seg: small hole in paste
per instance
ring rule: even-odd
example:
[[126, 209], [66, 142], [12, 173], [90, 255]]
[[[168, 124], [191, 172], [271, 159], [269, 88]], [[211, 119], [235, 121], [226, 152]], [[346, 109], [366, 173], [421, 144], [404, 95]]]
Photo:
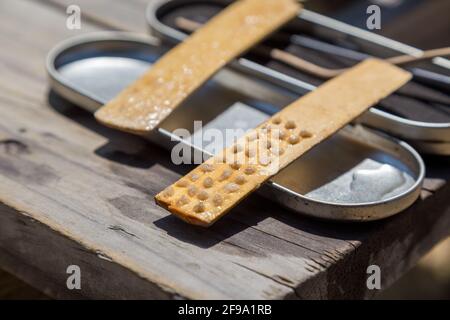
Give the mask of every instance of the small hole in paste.
[[255, 173], [256, 171], [254, 167], [249, 167], [251, 166], [247, 167], [246, 167], [244, 171], [245, 174], [247, 175], [251, 175]]
[[189, 184], [186, 180], [179, 180], [176, 184], [176, 186], [182, 188], [186, 188]]
[[291, 130], [296, 128], [296, 123], [294, 121], [290, 120], [286, 122], [285, 127], [287, 129]]
[[239, 186], [237, 184], [233, 183], [228, 183], [224, 188], [226, 192], [231, 193], [237, 192], [239, 190]]
[[200, 177], [201, 176], [195, 173], [193, 173], [192, 175], [191, 173], [190, 179], [192, 182], [196, 182]]
[[272, 154], [273, 154], [277, 156], [282, 156], [280, 155], [284, 154], [284, 149], [282, 147], [278, 146], [274, 146], [271, 150]]
[[239, 163], [235, 162], [231, 164], [230, 163], [230, 167], [235, 170], [239, 170], [241, 166]]
[[279, 117], [275, 117], [277, 118], [274, 118], [272, 122], [277, 125], [281, 124], [282, 123], [282, 119]]
[[223, 199], [221, 195], [219, 194], [215, 194], [213, 198], [213, 204], [217, 207], [222, 205], [223, 203]]
[[211, 164], [205, 164], [201, 165], [201, 170], [204, 172], [210, 172], [214, 171], [214, 166]]
[[203, 182], [203, 186], [206, 188], [211, 188], [213, 186], [214, 182], [212, 178], [211, 177], [207, 177]]
[[174, 194], [174, 189], [171, 187], [170, 187], [166, 189], [165, 190], [163, 193], [164, 197], [172, 197]]
[[259, 163], [263, 166], [268, 166], [271, 162], [271, 160], [268, 155], [262, 155], [259, 160]]
[[192, 185], [188, 188], [188, 194], [190, 197], [194, 197], [197, 193], [198, 192], [198, 188], [196, 186]]
[[209, 198], [209, 194], [205, 191], [204, 190], [200, 192], [197, 197], [198, 197], [198, 199], [203, 201], [208, 199]]
[[291, 145], [293, 145], [297, 144], [300, 140], [299, 136], [294, 134], [294, 135], [289, 136], [288, 141]]
[[239, 175], [238, 178], [237, 176], [235, 181], [238, 185], [242, 185], [245, 184], [247, 180], [246, 180], [245, 176], [241, 175]]
[[312, 133], [306, 130], [302, 130], [300, 133], [300, 136], [303, 138], [310, 138], [314, 135]]
[[184, 195], [182, 195], [177, 201], [177, 203], [176, 201], [177, 206], [183, 206], [189, 203], [190, 202], [189, 198]]
[[226, 180], [232, 175], [233, 171], [229, 169], [225, 169], [222, 173], [220, 177], [220, 181], [222, 181]]
[[200, 202], [193, 207], [195, 208], [193, 208], [196, 213], [201, 213], [205, 211], [206, 209], [206, 207], [204, 203], [202, 202]]

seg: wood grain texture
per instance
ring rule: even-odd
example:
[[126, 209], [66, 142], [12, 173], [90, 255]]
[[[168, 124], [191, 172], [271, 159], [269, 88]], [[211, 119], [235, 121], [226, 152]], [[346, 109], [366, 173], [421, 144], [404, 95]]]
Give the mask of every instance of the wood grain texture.
[[[374, 262], [383, 269], [383, 286], [387, 286], [409, 268], [438, 241], [449, 234], [450, 226], [448, 158], [427, 158], [428, 173], [424, 197], [403, 213], [384, 221], [366, 224], [335, 224], [301, 217], [257, 196], [251, 196], [235, 209], [237, 214], [225, 218], [208, 230], [197, 229], [187, 226], [152, 203], [152, 198], [161, 189], [175, 181], [190, 168], [172, 166], [167, 152], [139, 138], [100, 126], [92, 116], [49, 92], [43, 62], [47, 51], [59, 41], [82, 32], [101, 30], [105, 25], [84, 20], [80, 32], [65, 29], [65, 9], [33, 1], [4, 0], [0, 5], [0, 39], [7, 50], [0, 51], [0, 267], [53, 297], [70, 298], [361, 298], [374, 295], [366, 286], [366, 267]], [[71, 264], [78, 264], [82, 271], [82, 291], [67, 291], [65, 269]], [[136, 20], [143, 14], [141, 9], [136, 15]]]
[[0, 271], [0, 300], [44, 300], [48, 299], [47, 296], [26, 284], [22, 281], [14, 276], [1, 270]]

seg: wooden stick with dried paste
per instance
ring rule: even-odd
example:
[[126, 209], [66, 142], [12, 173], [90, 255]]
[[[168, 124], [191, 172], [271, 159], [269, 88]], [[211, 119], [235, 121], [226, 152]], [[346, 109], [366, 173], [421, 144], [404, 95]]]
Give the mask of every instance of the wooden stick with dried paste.
[[373, 59], [369, 59], [352, 68], [341, 75], [329, 81], [285, 108], [260, 126], [248, 133], [234, 144], [216, 156], [211, 158], [174, 184], [156, 196], [157, 203], [189, 223], [204, 226], [210, 226], [243, 199], [258, 188], [267, 180], [312, 148], [360, 115], [370, 107], [399, 88], [411, 79], [411, 74], [384, 61]]
[[295, 0], [240, 0], [230, 5], [185, 41], [170, 51], [152, 66], [150, 70], [111, 101], [95, 113], [96, 119], [106, 125], [121, 130], [144, 135], [155, 128], [162, 121], [192, 93], [224, 66], [262, 40], [291, 19], [296, 16], [301, 7]]

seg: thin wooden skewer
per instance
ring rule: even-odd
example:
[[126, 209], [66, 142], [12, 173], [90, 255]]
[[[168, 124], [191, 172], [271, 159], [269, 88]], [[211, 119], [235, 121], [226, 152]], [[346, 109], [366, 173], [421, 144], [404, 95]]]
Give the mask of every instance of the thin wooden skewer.
[[271, 50], [270, 55], [273, 59], [280, 61], [302, 71], [306, 72], [321, 78], [326, 79], [332, 78], [337, 76], [348, 69], [333, 69], [325, 68], [310, 62], [292, 54], [276, 48]]
[[[304, 72], [311, 74], [324, 79], [328, 79], [337, 76], [347, 70], [347, 68], [341, 69], [333, 69], [325, 68], [310, 62], [288, 52], [275, 48], [268, 50], [270, 57], [276, 60], [284, 63]], [[385, 59], [383, 60], [395, 65], [402, 65], [414, 62], [416, 62], [440, 56], [445, 56], [450, 55], [450, 47], [442, 48], [424, 51], [421, 56], [401, 55]], [[177, 17], [175, 21], [176, 26], [187, 31], [192, 32], [200, 28], [202, 24], [192, 20], [182, 17]], [[261, 46], [258, 46], [261, 51], [267, 51], [265, 47]]]

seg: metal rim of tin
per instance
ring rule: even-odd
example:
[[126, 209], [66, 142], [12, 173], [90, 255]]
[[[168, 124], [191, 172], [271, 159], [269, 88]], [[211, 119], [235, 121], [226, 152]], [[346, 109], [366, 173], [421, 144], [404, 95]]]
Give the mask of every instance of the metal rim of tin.
[[[416, 145], [419, 151], [426, 153], [445, 155], [450, 155], [450, 123], [436, 123], [407, 119], [373, 107], [359, 119], [367, 125], [413, 143], [417, 141]], [[414, 55], [421, 54], [421, 50], [368, 31], [357, 28], [331, 18], [303, 9], [299, 18], [331, 28], [336, 24], [338, 31], [345, 32], [355, 37], [370, 36], [372, 42], [382, 46], [384, 41], [392, 44], [394, 50], [400, 53]], [[300, 94], [313, 90], [315, 86], [244, 58], [240, 58], [231, 64], [233, 67], [294, 91]], [[158, 18], [158, 12], [164, 8], [168, 10], [173, 6], [177, 6], [179, 2], [168, 0], [154, 0], [147, 5], [146, 14], [147, 24], [152, 32], [163, 40], [177, 43], [184, 40], [187, 35], [161, 22]], [[450, 62], [443, 58], [434, 58], [434, 63], [447, 69]]]
[[[364, 128], [364, 132], [371, 139], [388, 142], [396, 145], [396, 152], [403, 155], [394, 156], [405, 165], [414, 175], [414, 184], [403, 192], [389, 198], [378, 201], [355, 203], [339, 203], [314, 199], [294, 191], [278, 183], [270, 181], [264, 185], [261, 191], [262, 195], [274, 198], [282, 205], [302, 214], [319, 218], [338, 221], [368, 221], [379, 220], [399, 213], [415, 202], [419, 196], [425, 175], [425, 165], [420, 155], [407, 143], [380, 132]], [[55, 46], [49, 53], [46, 60], [46, 64], [52, 88], [63, 97], [85, 109], [91, 112], [95, 111], [102, 103], [94, 98], [91, 94], [80, 91], [69, 83], [59, 74], [56, 64], [58, 58], [72, 49], [80, 45], [98, 42], [110, 41], [131, 42], [157, 47], [158, 43], [154, 39], [129, 33], [115, 32], [101, 32], [97, 33], [78, 36], [64, 41]], [[172, 139], [183, 143], [200, 152], [204, 151], [160, 127], [158, 134], [164, 137], [168, 143]], [[402, 161], [402, 157], [408, 159], [408, 164]]]
[[415, 161], [419, 172], [414, 184], [405, 192], [384, 200], [354, 204], [337, 203], [329, 201], [313, 200], [303, 195], [293, 192], [279, 184], [272, 182], [271, 183], [278, 192], [272, 194], [277, 198], [283, 198], [285, 206], [293, 209], [291, 202], [283, 194], [283, 192], [295, 193], [295, 196], [303, 201], [304, 214], [316, 217], [330, 220], [351, 221], [373, 221], [383, 219], [401, 212], [411, 206], [419, 197], [425, 176], [426, 169], [423, 160], [417, 151], [411, 146], [405, 142], [379, 132], [373, 133], [366, 129], [368, 135], [375, 139], [387, 139], [394, 143], [396, 143], [403, 149], [402, 151], [411, 156], [411, 160]]
[[100, 31], [82, 35], [76, 36], [65, 40], [59, 43], [51, 49], [47, 55], [45, 63], [51, 86], [59, 94], [71, 102], [78, 104], [83, 108], [91, 112], [98, 108], [102, 104], [99, 99], [69, 83], [67, 80], [60, 76], [60, 74], [57, 69], [56, 62], [63, 53], [76, 47], [88, 43], [96, 42], [119, 41], [136, 43], [146, 45], [156, 46], [160, 44], [159, 39], [146, 35], [131, 32], [111, 31]]

